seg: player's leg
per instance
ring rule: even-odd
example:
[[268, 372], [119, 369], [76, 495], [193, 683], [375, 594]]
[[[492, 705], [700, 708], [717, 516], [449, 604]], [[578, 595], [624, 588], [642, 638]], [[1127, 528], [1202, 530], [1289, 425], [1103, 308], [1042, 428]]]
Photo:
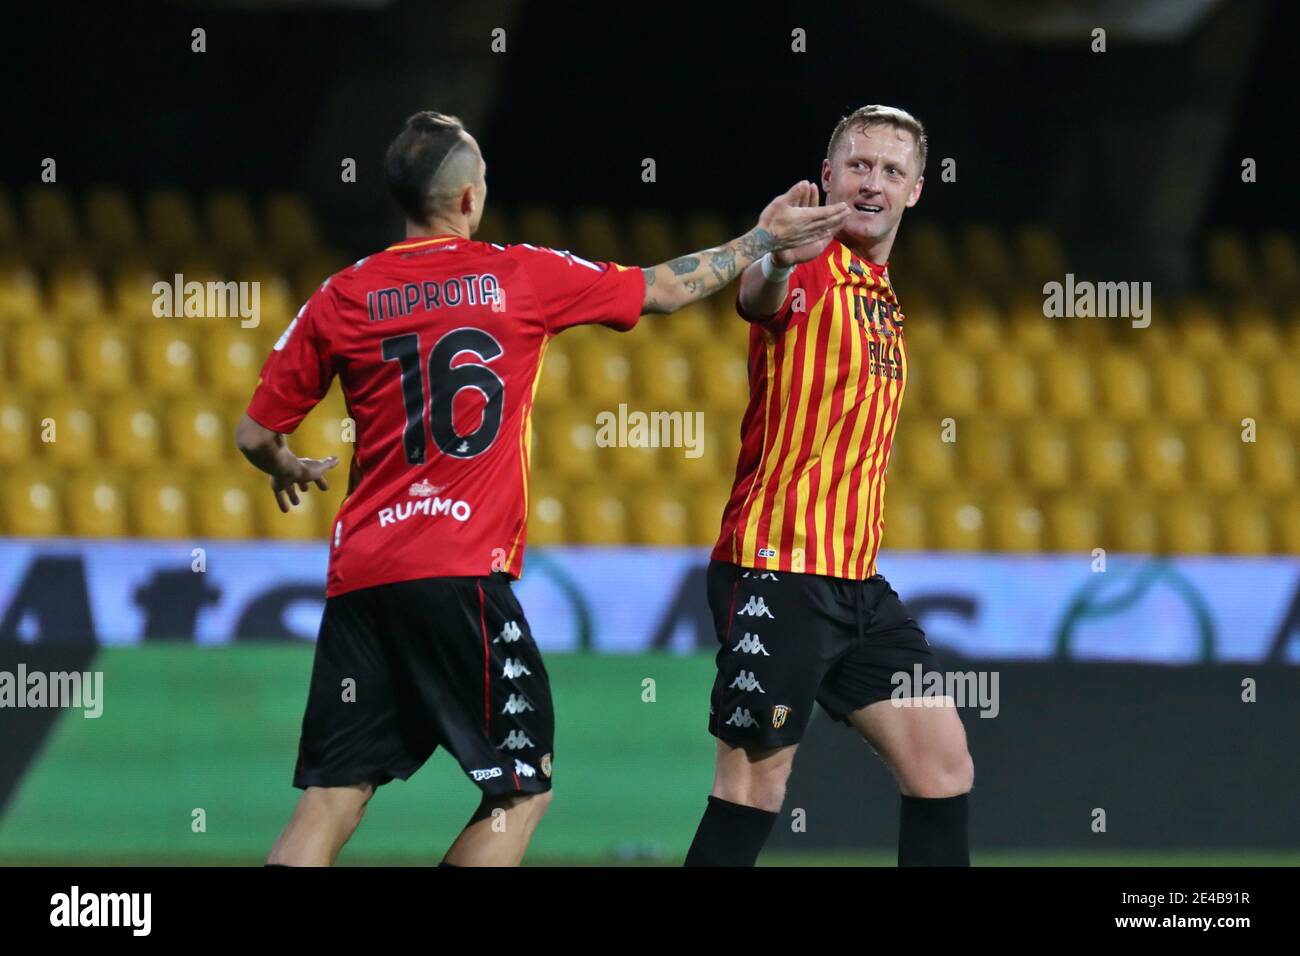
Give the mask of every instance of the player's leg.
[[299, 800], [291, 820], [274, 844], [267, 860], [269, 866], [332, 866], [339, 852], [359, 824], [375, 787], [368, 784], [340, 787], [308, 787]]
[[414, 687], [406, 699], [435, 726], [436, 738], [456, 759], [466, 774], [482, 791], [482, 802], [443, 860], [453, 866], [503, 866], [520, 864], [535, 828], [550, 802], [554, 721], [549, 678], [523, 612], [504, 575], [398, 583], [386, 598], [395, 629], [422, 637], [403, 644], [403, 666]]
[[407, 778], [432, 752], [432, 734], [416, 734], [399, 722], [399, 688], [393, 679], [391, 638], [381, 619], [377, 587], [344, 594], [327, 600], [316, 645], [307, 705], [303, 721], [293, 784], [304, 791], [291, 820], [274, 845], [267, 862], [274, 866], [330, 866], [355, 830], [375, 789], [393, 778]]
[[493, 798], [485, 796], [472, 816], [447, 853], [443, 863], [454, 866], [516, 866], [520, 864], [536, 827], [551, 802], [552, 791], [539, 793], [519, 794]]
[[915, 620], [910, 617], [898, 596], [882, 577], [860, 583], [861, 637], [828, 675], [818, 699], [832, 716], [854, 727], [882, 758], [898, 781], [901, 797], [898, 864], [903, 865], [968, 865], [968, 793], [973, 785], [973, 767], [963, 725], [951, 698], [894, 698], [900, 685], [895, 675], [906, 675], [910, 682], [918, 671], [923, 675], [939, 669], [938, 661]]
[[824, 580], [813, 576], [756, 571], [714, 561], [708, 572], [708, 597], [720, 645], [716, 660], [717, 672], [711, 697], [709, 731], [719, 739], [713, 789], [686, 860], [686, 866], [753, 866], [771, 831], [782, 804], [797, 745], [807, 725], [819, 684], [834, 655], [831, 637], [837, 629], [835, 599], [821, 591]]

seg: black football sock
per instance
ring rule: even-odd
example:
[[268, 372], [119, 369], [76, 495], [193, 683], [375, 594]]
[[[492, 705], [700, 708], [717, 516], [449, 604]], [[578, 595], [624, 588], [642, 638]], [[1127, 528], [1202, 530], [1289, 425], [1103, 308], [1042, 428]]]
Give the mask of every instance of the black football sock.
[[898, 852], [898, 866], [969, 866], [968, 825], [968, 793], [946, 798], [920, 798], [902, 795]]
[[710, 795], [706, 811], [700, 823], [684, 864], [688, 867], [715, 866], [753, 866], [776, 820], [776, 813], [734, 803]]

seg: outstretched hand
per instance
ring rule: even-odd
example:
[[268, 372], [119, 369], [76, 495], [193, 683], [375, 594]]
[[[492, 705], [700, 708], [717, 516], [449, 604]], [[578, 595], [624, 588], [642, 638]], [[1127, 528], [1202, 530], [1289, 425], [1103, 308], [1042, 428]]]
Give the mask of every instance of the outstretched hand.
[[328, 482], [324, 476], [325, 472], [339, 464], [339, 457], [331, 456], [324, 459], [296, 458], [298, 467], [289, 473], [271, 478], [271, 487], [280, 510], [287, 514], [292, 506], [300, 505], [299, 490], [306, 492], [313, 484], [322, 491], [328, 490]]
[[820, 206], [820, 195], [816, 185], [808, 181], [801, 181], [773, 200], [765, 209], [759, 219], [759, 227], [765, 229], [772, 235], [774, 242], [772, 257], [779, 266], [787, 266], [813, 259], [822, 252], [852, 211], [846, 203], [839, 203], [829, 206]]

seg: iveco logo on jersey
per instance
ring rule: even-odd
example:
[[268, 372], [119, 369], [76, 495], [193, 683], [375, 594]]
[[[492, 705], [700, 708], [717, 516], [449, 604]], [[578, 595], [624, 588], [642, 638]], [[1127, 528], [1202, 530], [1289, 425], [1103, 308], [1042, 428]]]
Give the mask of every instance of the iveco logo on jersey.
[[433, 496], [423, 498], [414, 502], [409, 501], [398, 503], [395, 507], [381, 508], [378, 513], [380, 527], [406, 520], [415, 514], [423, 514], [427, 516], [448, 515], [461, 522], [467, 521], [471, 515], [471, 507], [467, 502]]

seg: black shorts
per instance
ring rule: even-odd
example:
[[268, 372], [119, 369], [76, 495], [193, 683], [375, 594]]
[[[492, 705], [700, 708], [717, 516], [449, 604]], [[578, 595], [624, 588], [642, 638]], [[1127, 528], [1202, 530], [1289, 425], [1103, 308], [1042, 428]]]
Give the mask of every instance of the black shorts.
[[899, 671], [912, 675], [917, 664], [925, 674], [939, 667], [924, 633], [885, 579], [878, 575], [859, 581], [810, 574], [762, 571], [713, 560], [707, 575], [708, 599], [720, 645], [716, 658], [717, 674], [711, 694], [709, 733], [732, 745], [774, 748], [800, 742], [811, 717], [813, 701], [842, 723], [857, 709], [892, 697]]
[[378, 585], [327, 599], [317, 644], [293, 785], [300, 788], [374, 784], [409, 778], [441, 744], [455, 757], [466, 774], [489, 797], [550, 790], [554, 718], [548, 676], [522, 610], [504, 574], [490, 576], [434, 578]]

